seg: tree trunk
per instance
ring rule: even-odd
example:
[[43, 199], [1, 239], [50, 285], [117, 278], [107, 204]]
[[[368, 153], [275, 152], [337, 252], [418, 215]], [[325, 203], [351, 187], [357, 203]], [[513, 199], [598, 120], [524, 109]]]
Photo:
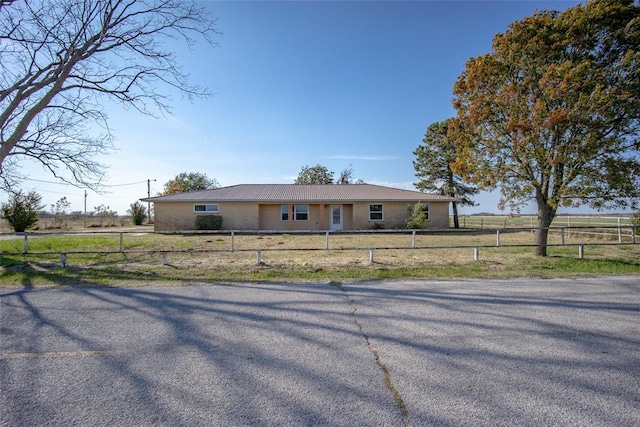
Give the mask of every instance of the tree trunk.
[[552, 208], [545, 203], [538, 201], [538, 217], [537, 228], [535, 231], [534, 238], [535, 242], [534, 255], [543, 257], [547, 255], [547, 245], [549, 228], [555, 216], [556, 210]]
[[459, 223], [459, 218], [458, 214], [457, 203], [456, 202], [452, 202], [453, 213], [454, 223], [454, 227], [455, 229], [459, 229], [460, 228]]

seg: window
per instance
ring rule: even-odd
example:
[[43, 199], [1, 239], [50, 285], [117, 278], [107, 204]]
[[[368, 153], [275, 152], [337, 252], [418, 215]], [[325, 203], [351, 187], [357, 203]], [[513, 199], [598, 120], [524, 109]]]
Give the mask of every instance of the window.
[[[308, 220], [308, 205], [293, 205], [293, 221], [304, 221]], [[288, 205], [283, 204], [281, 207], [281, 221], [288, 221], [289, 217]]]
[[423, 212], [426, 216], [425, 220], [429, 220], [429, 204], [427, 203], [423, 203], [422, 208]]
[[219, 205], [217, 204], [206, 204], [208, 205], [202, 204], [196, 204], [198, 205], [194, 205], [194, 212], [201, 212], [218, 213], [219, 211]]
[[308, 205], [294, 205], [293, 213], [293, 217], [294, 221], [304, 221], [308, 220]]
[[383, 205], [381, 204], [370, 204], [369, 207], [369, 220], [372, 221], [382, 221], [383, 219]]

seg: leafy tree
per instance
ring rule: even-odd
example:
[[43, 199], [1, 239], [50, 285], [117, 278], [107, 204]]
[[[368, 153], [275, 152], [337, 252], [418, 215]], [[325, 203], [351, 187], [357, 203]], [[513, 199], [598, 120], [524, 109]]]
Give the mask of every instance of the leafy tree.
[[535, 254], [545, 256], [549, 227], [559, 207], [586, 204], [598, 209], [636, 207], [640, 195], [640, 8], [632, 0], [595, 0], [563, 11], [543, 11], [511, 24], [506, 32], [495, 36], [491, 53], [469, 59], [454, 87], [454, 106], [458, 113], [460, 146], [455, 170], [484, 189], [501, 188], [501, 209], [508, 205], [516, 209], [523, 203], [533, 200], [537, 204], [538, 218]]
[[[413, 162], [416, 177], [420, 180], [413, 184], [421, 191], [434, 192], [441, 195], [460, 198], [460, 205], [474, 206], [476, 204], [468, 197], [479, 192], [476, 186], [466, 184], [460, 175], [454, 173], [452, 166], [457, 162], [457, 141], [449, 131], [450, 125], [454, 119], [448, 119], [441, 122], [434, 122], [428, 128], [423, 139], [424, 144], [419, 146], [414, 152], [416, 158]], [[453, 202], [454, 227], [459, 229], [458, 202]]]
[[12, 194], [7, 203], [3, 203], [0, 207], [2, 216], [16, 232], [23, 232], [37, 224], [38, 220], [38, 212], [44, 208], [41, 195], [32, 191], [26, 194], [19, 192]]
[[[212, 18], [203, 2], [179, 0], [55, 0], [10, 1], [2, 0], [0, 19], [0, 179], [6, 188], [20, 180], [19, 159], [27, 157], [39, 162], [60, 180], [87, 187], [97, 188], [104, 174], [105, 166], [95, 160], [96, 155], [112, 152], [113, 147], [104, 106], [111, 100], [142, 113], [152, 115], [169, 112], [168, 90], [177, 90], [187, 98], [210, 96], [208, 91], [192, 84], [180, 67], [175, 55], [166, 49], [165, 41], [182, 40], [191, 48], [197, 36], [210, 43], [217, 32]], [[93, 133], [90, 129], [101, 129], [102, 133]]]
[[334, 172], [330, 172], [326, 167], [319, 164], [315, 166], [311, 167], [307, 166], [303, 166], [297, 178], [295, 179], [294, 184], [333, 184], [333, 178]]
[[165, 182], [163, 191], [160, 195], [167, 195], [193, 191], [206, 190], [221, 187], [215, 178], [208, 178], [206, 174], [195, 172], [182, 172], [173, 179]]
[[130, 205], [130, 209], [127, 212], [131, 217], [135, 225], [142, 225], [146, 217], [147, 213], [147, 208], [142, 204], [138, 200]]

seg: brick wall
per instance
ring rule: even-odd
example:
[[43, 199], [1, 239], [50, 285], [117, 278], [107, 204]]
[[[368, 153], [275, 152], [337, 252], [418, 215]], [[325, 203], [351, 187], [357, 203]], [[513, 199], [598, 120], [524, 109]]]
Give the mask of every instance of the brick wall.
[[[320, 205], [316, 204], [309, 205], [309, 219], [305, 221], [281, 221], [280, 204], [266, 204], [260, 205], [248, 202], [219, 202], [219, 215], [223, 217], [222, 229], [227, 230], [313, 230], [328, 229], [330, 225], [330, 204], [324, 204], [324, 227], [321, 223]], [[343, 230], [362, 230], [373, 229], [376, 223], [382, 223], [385, 229], [400, 229], [405, 228], [406, 222], [410, 215], [413, 204], [408, 202], [358, 202], [343, 205]], [[156, 203], [154, 207], [155, 213], [155, 231], [170, 231], [193, 230], [196, 216], [204, 213], [194, 213], [194, 202], [181, 202], [179, 203]], [[425, 228], [443, 229], [449, 227], [449, 203], [437, 202], [430, 202], [429, 207], [429, 220], [423, 224]], [[369, 221], [369, 204], [383, 204], [383, 221]]]

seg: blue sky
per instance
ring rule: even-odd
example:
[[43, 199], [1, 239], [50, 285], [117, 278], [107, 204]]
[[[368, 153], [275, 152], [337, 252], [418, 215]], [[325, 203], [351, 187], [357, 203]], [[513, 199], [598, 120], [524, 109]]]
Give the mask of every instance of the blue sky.
[[[207, 86], [215, 96], [190, 103], [174, 93], [172, 100], [172, 116], [156, 119], [112, 106], [106, 106], [118, 151], [102, 160], [110, 166], [104, 195], [88, 191], [86, 200], [88, 212], [103, 204], [123, 215], [131, 203], [147, 195], [147, 180], [151, 180], [151, 196], [161, 191], [164, 183], [181, 172], [200, 172], [218, 180], [224, 186], [245, 183], [292, 183], [303, 165], [323, 165], [336, 174], [351, 164], [355, 177], [370, 183], [414, 189], [413, 151], [421, 142], [428, 124], [453, 116], [452, 88], [467, 59], [490, 51], [493, 35], [506, 30], [508, 24], [541, 9], [564, 10], [580, 2], [574, 1], [373, 1], [279, 1], [207, 1], [207, 5], [218, 18], [217, 25], [222, 34], [216, 38], [217, 48], [199, 42], [193, 52], [177, 45], [179, 59], [195, 84]], [[71, 210], [83, 211], [85, 198], [83, 189], [49, 183], [54, 180], [39, 168], [25, 165], [34, 181], [26, 182], [23, 189], [39, 191], [48, 207], [64, 195], [71, 203]], [[475, 199], [479, 206], [462, 208], [462, 213], [498, 212], [496, 194], [483, 194]], [[534, 207], [525, 207], [522, 213], [534, 213]]]

